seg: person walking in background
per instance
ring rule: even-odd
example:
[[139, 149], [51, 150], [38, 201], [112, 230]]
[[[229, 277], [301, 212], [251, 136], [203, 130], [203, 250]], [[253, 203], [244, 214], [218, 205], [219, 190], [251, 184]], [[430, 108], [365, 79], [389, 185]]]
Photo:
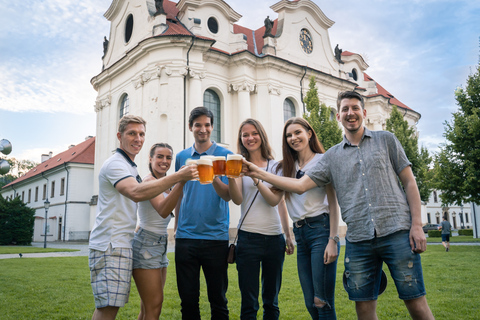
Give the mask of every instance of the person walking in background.
[[91, 283], [96, 307], [92, 319], [115, 319], [118, 309], [126, 304], [129, 297], [133, 262], [132, 243], [137, 215], [137, 202], [152, 199], [180, 181], [185, 181], [199, 177], [195, 166], [186, 167], [175, 174], [158, 180], [141, 183], [134, 161], [135, 157], [141, 150], [145, 140], [146, 122], [140, 117], [132, 115], [126, 115], [119, 120], [117, 136], [120, 146], [112, 156], [105, 161], [99, 173], [99, 192], [96, 219], [90, 235], [89, 246], [89, 265], [91, 276]]
[[[338, 233], [339, 215], [335, 191], [331, 185], [313, 188], [302, 194], [286, 192], [285, 197], [289, 215], [293, 222], [293, 230], [297, 247], [297, 264], [298, 274], [304, 297], [306, 307], [312, 319], [336, 319], [336, 314], [334, 300], [337, 263], [337, 259], [340, 249]], [[304, 118], [290, 118], [284, 125], [282, 146], [283, 158], [278, 167], [279, 172], [285, 177], [300, 178], [321, 159], [325, 151], [315, 132], [309, 123]]]
[[447, 217], [445, 214], [443, 217], [443, 221], [442, 221], [440, 226], [441, 230], [442, 244], [445, 248], [446, 252], [449, 252], [450, 244], [449, 245], [450, 234], [452, 227], [449, 221], [448, 222]]
[[[283, 191], [274, 192], [270, 189], [271, 185], [254, 178], [245, 177], [229, 178], [229, 186], [230, 194], [234, 203], [241, 206], [241, 215], [238, 227], [238, 238], [236, 250], [236, 261], [239, 287], [241, 292], [241, 310], [240, 319], [245, 320], [257, 319], [257, 315], [259, 308], [259, 279], [261, 270], [263, 313], [263, 319], [279, 319], [278, 295], [281, 287], [283, 266], [285, 251], [291, 255], [295, 249], [291, 238], [288, 217], [283, 197]], [[274, 172], [278, 162], [273, 159], [271, 148], [265, 131], [260, 122], [254, 119], [247, 119], [240, 125], [237, 142], [238, 153], [265, 171]], [[282, 235], [282, 226], [286, 236]]]
[[[176, 232], [175, 251], [175, 260], [178, 290], [181, 301], [182, 319], [200, 319], [199, 299], [200, 293], [200, 269], [202, 269], [206, 280], [208, 298], [210, 305], [212, 319], [229, 319], [229, 313], [227, 303], [226, 292], [228, 287], [227, 262], [229, 235], [229, 212], [228, 203], [230, 197], [227, 177], [215, 177], [212, 184], [201, 185], [198, 181], [188, 181], [183, 188], [183, 194], [180, 198], [175, 211], [175, 228]], [[205, 107], [196, 107], [191, 112], [189, 118], [189, 129], [193, 134], [195, 142], [193, 146], [178, 153], [176, 157], [176, 170], [180, 169], [188, 159], [199, 159], [201, 155], [224, 156], [232, 152], [210, 140], [214, 119], [213, 113]]]
[[367, 113], [362, 95], [354, 91], [347, 91], [339, 94], [337, 101], [337, 120], [341, 122], [345, 130], [343, 141], [329, 149], [321, 159], [300, 179], [269, 175], [252, 164], [245, 161], [244, 173], [265, 180], [283, 190], [300, 194], [317, 186], [322, 186], [332, 183], [337, 195], [343, 218], [347, 225], [345, 263], [346, 290], [350, 300], [355, 301], [356, 310], [358, 319], [377, 319], [376, 308], [381, 279], [383, 262], [386, 263], [395, 282], [399, 298], [403, 300], [410, 314], [413, 319], [435, 319], [427, 303], [420, 254], [426, 250], [426, 239], [422, 228], [420, 195], [411, 166], [399, 141], [392, 133], [384, 131], [371, 131], [364, 127], [363, 123]]
[[[137, 320], [147, 320], [154, 319], [158, 320], [161, 313], [164, 296], [164, 289], [169, 261], [167, 257], [168, 234], [167, 227], [173, 215], [173, 211], [180, 196], [185, 182], [181, 181], [175, 185], [172, 191], [168, 190], [152, 199], [140, 202], [138, 210], [138, 225], [133, 241], [133, 275], [141, 300], [141, 310]], [[157, 143], [151, 147], [149, 155], [149, 174], [144, 178], [143, 182], [153, 181], [165, 178], [167, 172], [170, 168], [173, 156], [173, 150], [171, 146], [165, 143]]]

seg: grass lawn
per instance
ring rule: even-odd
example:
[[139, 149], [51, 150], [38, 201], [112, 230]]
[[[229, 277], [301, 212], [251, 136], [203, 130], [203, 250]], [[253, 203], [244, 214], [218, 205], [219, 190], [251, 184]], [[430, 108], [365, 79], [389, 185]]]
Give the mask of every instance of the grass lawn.
[[[0, 301], [1, 319], [91, 319], [94, 306], [89, 279], [88, 257], [59, 257], [57, 258], [29, 258], [0, 260]], [[423, 271], [427, 289], [427, 299], [437, 320], [446, 319], [479, 319], [478, 302], [480, 298], [478, 267], [480, 260], [480, 246], [454, 246], [449, 253], [445, 252], [442, 246], [430, 246], [426, 252], [422, 254]], [[305, 307], [296, 269], [296, 256], [288, 256], [285, 262], [282, 287], [279, 299], [280, 303], [281, 319], [310, 319]], [[410, 319], [403, 302], [398, 299], [393, 281], [389, 276], [389, 284], [384, 294], [379, 297], [377, 312], [380, 319]], [[174, 254], [168, 254], [171, 261], [168, 272], [164, 304], [161, 319], [180, 319], [180, 302], [176, 288], [174, 261]], [[348, 300], [341, 281], [344, 248], [342, 247], [338, 268], [336, 290], [336, 306], [338, 319], [356, 319], [354, 303]], [[235, 265], [229, 265], [229, 289], [227, 295], [232, 319], [239, 319], [240, 301]], [[139, 296], [133, 284], [130, 299], [126, 307], [120, 309], [117, 319], [136, 319], [139, 308]], [[201, 296], [202, 319], [209, 319], [209, 309], [203, 280]], [[258, 319], [262, 319], [260, 311]]]
[[0, 254], [14, 254], [23, 253], [21, 254], [28, 253], [37, 253], [58, 252], [71, 252], [78, 251], [80, 250], [74, 249], [70, 249], [48, 248], [43, 248], [28, 246], [0, 246]]
[[[480, 238], [473, 238], [473, 236], [451, 236], [450, 238], [450, 242], [453, 243], [461, 243], [476, 242], [480, 242]], [[434, 243], [438, 242], [442, 242], [441, 237], [427, 237], [427, 242], [431, 242]]]

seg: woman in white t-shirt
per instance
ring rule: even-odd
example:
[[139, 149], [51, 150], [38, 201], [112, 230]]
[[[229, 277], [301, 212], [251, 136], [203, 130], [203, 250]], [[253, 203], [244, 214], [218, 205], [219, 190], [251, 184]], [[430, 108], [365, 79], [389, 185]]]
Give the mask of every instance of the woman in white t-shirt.
[[[337, 319], [334, 304], [334, 299], [337, 259], [340, 248], [338, 232], [339, 215], [335, 191], [331, 185], [314, 188], [302, 194], [286, 193], [285, 199], [290, 217], [293, 221], [293, 229], [297, 246], [297, 268], [306, 306], [313, 319]], [[308, 122], [302, 118], [290, 118], [284, 125], [282, 150], [284, 159], [278, 165], [277, 174], [287, 177], [293, 177], [300, 178], [319, 161], [325, 151], [315, 132]]]
[[[236, 262], [239, 280], [239, 286], [241, 293], [241, 319], [256, 319], [259, 307], [258, 303], [260, 270], [261, 268], [263, 312], [264, 319], [278, 319], [280, 312], [278, 306], [278, 295], [280, 290], [285, 252], [292, 255], [294, 248], [289, 229], [288, 216], [283, 199], [283, 191], [274, 192], [270, 189], [271, 185], [254, 178], [246, 177], [241, 177], [236, 179], [229, 178], [229, 189], [232, 200], [237, 205], [241, 204], [241, 214], [238, 231], [238, 240], [236, 250]], [[274, 172], [277, 163], [273, 158], [271, 150], [266, 133], [260, 122], [254, 119], [247, 119], [240, 126], [237, 143], [238, 153], [242, 154], [246, 159], [264, 170]], [[286, 235], [282, 234], [282, 227]]]
[[[133, 276], [139, 293], [141, 298], [141, 310], [138, 319], [158, 319], [161, 312], [164, 296], [163, 291], [166, 279], [167, 269], [169, 261], [167, 257], [167, 250], [168, 238], [167, 227], [173, 214], [172, 212], [182, 191], [184, 183], [177, 183], [172, 191], [163, 193], [150, 200], [140, 202], [138, 210], [138, 226], [133, 241]], [[157, 143], [150, 148], [149, 161], [149, 168], [150, 172], [143, 180], [143, 182], [164, 178], [171, 165], [173, 155], [173, 151], [171, 146], [165, 143]]]

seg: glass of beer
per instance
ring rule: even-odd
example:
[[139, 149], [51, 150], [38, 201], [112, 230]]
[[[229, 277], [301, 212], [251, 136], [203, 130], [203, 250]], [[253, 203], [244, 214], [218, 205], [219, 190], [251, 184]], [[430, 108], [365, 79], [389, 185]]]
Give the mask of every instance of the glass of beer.
[[[197, 160], [193, 159], [190, 159], [190, 158], [186, 160], [185, 165], [188, 166], [193, 165], [197, 165]], [[197, 181], [199, 180], [197, 177], [196, 179], [192, 179]]]
[[200, 158], [202, 159], [197, 160], [197, 166], [199, 177], [199, 182], [202, 184], [211, 184], [213, 181], [214, 177], [212, 160], [210, 159]]
[[227, 156], [226, 169], [226, 174], [228, 178], [237, 178], [239, 177], [242, 170], [242, 159], [243, 159], [242, 155], [238, 154], [228, 154]]
[[215, 156], [213, 162], [214, 175], [219, 176], [225, 176], [226, 172], [226, 157], [224, 156]]

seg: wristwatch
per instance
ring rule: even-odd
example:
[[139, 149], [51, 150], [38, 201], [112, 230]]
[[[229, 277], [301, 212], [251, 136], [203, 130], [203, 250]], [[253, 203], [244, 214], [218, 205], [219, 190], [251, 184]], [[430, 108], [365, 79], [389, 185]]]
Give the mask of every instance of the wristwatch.
[[336, 241], [334, 242], [338, 244], [340, 239], [339, 240], [339, 236], [337, 235], [333, 237], [329, 237], [329, 241], [330, 240]]

